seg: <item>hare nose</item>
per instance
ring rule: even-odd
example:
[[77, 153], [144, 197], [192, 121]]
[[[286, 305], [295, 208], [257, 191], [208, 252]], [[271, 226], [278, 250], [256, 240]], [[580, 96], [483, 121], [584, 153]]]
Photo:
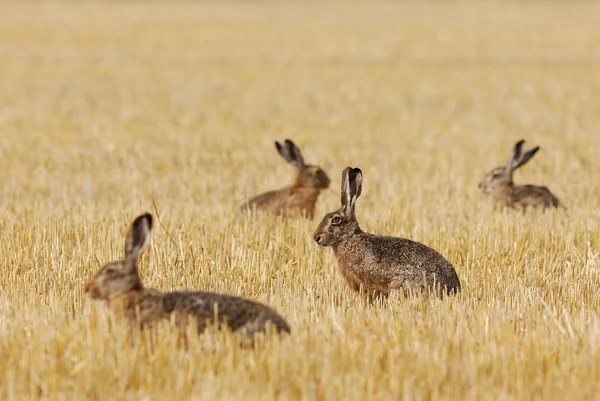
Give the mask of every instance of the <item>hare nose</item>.
[[93, 292], [96, 288], [96, 283], [93, 281], [91, 281], [87, 283], [85, 287], [85, 291], [86, 293]]
[[317, 243], [320, 244], [320, 243], [322, 239], [321, 235], [316, 235], [314, 238]]

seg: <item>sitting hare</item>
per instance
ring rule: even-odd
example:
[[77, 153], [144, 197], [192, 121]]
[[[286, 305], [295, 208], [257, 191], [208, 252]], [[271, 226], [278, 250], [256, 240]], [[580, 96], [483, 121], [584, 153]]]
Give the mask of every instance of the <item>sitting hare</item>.
[[361, 193], [363, 180], [361, 169], [346, 167], [342, 174], [342, 185], [341, 208], [325, 215], [314, 234], [314, 239], [319, 245], [332, 247], [338, 262], [339, 270], [352, 289], [376, 296], [387, 296], [393, 290], [403, 290], [405, 294], [427, 293], [430, 289], [438, 295], [444, 293], [458, 293], [461, 289], [460, 281], [453, 266], [435, 250], [420, 243], [402, 238], [376, 235], [362, 231], [355, 216], [355, 205]]
[[520, 140], [515, 145], [508, 163], [505, 167], [499, 167], [495, 168], [486, 174], [484, 178], [478, 185], [481, 191], [490, 196], [495, 206], [518, 208], [525, 210], [529, 207], [542, 207], [544, 210], [551, 207], [557, 207], [562, 206], [557, 197], [550, 192], [547, 187], [531, 185], [515, 185], [513, 181], [513, 174], [515, 170], [528, 162], [536, 153], [539, 149], [539, 145], [525, 152], [523, 150], [524, 140]]
[[303, 157], [298, 147], [290, 140], [286, 138], [284, 146], [275, 141], [276, 147], [279, 153], [286, 161], [297, 169], [297, 173], [295, 181], [292, 185], [281, 189], [260, 194], [252, 198], [239, 208], [240, 211], [250, 210], [255, 206], [257, 210], [264, 211], [277, 215], [289, 216], [293, 214], [300, 214], [304, 212], [308, 218], [313, 219], [315, 207], [319, 195], [321, 191], [328, 188], [330, 184], [330, 180], [324, 170], [318, 166], [305, 164]]
[[137, 262], [138, 257], [150, 242], [153, 219], [150, 214], [143, 214], [134, 220], [125, 240], [125, 259], [105, 265], [86, 286], [86, 291], [94, 299], [105, 300], [111, 310], [119, 316], [128, 320], [132, 325], [149, 326], [162, 319], [173, 320], [180, 328], [184, 328], [188, 321], [193, 318], [199, 332], [203, 332], [209, 323], [217, 321], [221, 327], [226, 324], [232, 331], [241, 330], [250, 343], [257, 332], [265, 331], [268, 322], [279, 332], [290, 333], [290, 328], [284, 319], [268, 306], [239, 297], [208, 292], [176, 292], [164, 293], [156, 290], [144, 288], [138, 273]]

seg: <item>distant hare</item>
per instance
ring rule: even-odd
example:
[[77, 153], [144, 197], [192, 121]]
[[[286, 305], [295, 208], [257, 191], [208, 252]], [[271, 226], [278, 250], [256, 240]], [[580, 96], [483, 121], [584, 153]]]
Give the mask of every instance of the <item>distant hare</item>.
[[165, 293], [152, 289], [145, 289], [138, 274], [137, 261], [138, 257], [150, 242], [153, 218], [150, 214], [142, 214], [134, 220], [125, 240], [125, 256], [123, 260], [105, 265], [86, 286], [86, 291], [94, 299], [106, 300], [110, 309], [119, 316], [126, 318], [133, 326], [139, 323], [142, 328], [164, 319], [168, 320], [172, 319], [180, 328], [184, 328], [190, 318], [194, 318], [199, 332], [203, 332], [209, 323], [218, 322], [220, 326], [226, 325], [233, 331], [241, 330], [250, 343], [256, 333], [265, 330], [269, 322], [277, 332], [290, 332], [290, 328], [284, 319], [268, 306], [239, 297], [208, 292], [175, 292]]
[[361, 231], [355, 215], [355, 206], [362, 190], [363, 177], [360, 169], [347, 167], [342, 174], [342, 185], [341, 208], [325, 215], [314, 234], [315, 241], [322, 246], [331, 246], [337, 259], [340, 272], [352, 289], [376, 296], [381, 295], [386, 296], [393, 290], [402, 290], [406, 293], [426, 293], [429, 289], [438, 295], [444, 293], [458, 293], [461, 289], [460, 281], [452, 265], [436, 251], [426, 245], [403, 238], [376, 235]]
[[513, 172], [528, 162], [539, 150], [539, 145], [525, 152], [523, 150], [524, 140], [520, 140], [515, 145], [508, 163], [505, 167], [498, 167], [493, 169], [485, 175], [484, 179], [478, 185], [481, 191], [489, 195], [496, 206], [518, 208], [525, 210], [529, 207], [541, 207], [544, 209], [562, 206], [557, 197], [550, 192], [547, 187], [531, 185], [515, 185], [513, 181]]
[[303, 157], [298, 147], [290, 140], [286, 138], [284, 146], [275, 141], [276, 147], [281, 156], [290, 164], [297, 169], [297, 175], [294, 183], [290, 186], [281, 189], [260, 194], [252, 198], [240, 207], [240, 211], [251, 210], [254, 206], [258, 210], [267, 212], [272, 214], [288, 216], [305, 212], [307, 217], [313, 219], [315, 207], [319, 195], [321, 191], [328, 188], [330, 184], [330, 179], [322, 168], [318, 166], [305, 164]]

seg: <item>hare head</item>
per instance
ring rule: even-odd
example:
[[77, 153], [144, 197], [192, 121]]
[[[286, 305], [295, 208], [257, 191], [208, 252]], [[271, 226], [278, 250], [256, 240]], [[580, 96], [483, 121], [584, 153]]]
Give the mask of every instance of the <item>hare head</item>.
[[330, 180], [328, 176], [322, 168], [318, 166], [305, 164], [304, 160], [299, 148], [290, 140], [286, 139], [283, 145], [278, 142], [274, 142], [279, 153], [287, 162], [298, 170], [298, 175], [296, 181], [296, 185], [310, 188], [327, 189], [330, 184]]
[[481, 191], [488, 194], [496, 189], [504, 187], [509, 187], [513, 186], [513, 172], [520, 167], [527, 163], [535, 154], [539, 149], [539, 145], [525, 152], [523, 150], [524, 140], [521, 140], [516, 143], [514, 147], [508, 163], [505, 167], [498, 167], [493, 169], [486, 174], [483, 180], [479, 182], [478, 186]]
[[87, 293], [94, 299], [110, 300], [121, 294], [131, 291], [141, 291], [143, 286], [138, 273], [137, 262], [138, 257], [148, 245], [151, 239], [152, 221], [153, 223], [151, 214], [143, 214], [134, 220], [125, 240], [125, 256], [123, 260], [105, 265], [87, 284], [85, 288]]
[[355, 208], [357, 200], [361, 194], [363, 181], [362, 172], [359, 168], [346, 167], [342, 172], [341, 189], [341, 208], [333, 212], [326, 214], [317, 228], [313, 236], [314, 240], [321, 246], [330, 246], [335, 244], [348, 238], [354, 234], [361, 232], [355, 214]]

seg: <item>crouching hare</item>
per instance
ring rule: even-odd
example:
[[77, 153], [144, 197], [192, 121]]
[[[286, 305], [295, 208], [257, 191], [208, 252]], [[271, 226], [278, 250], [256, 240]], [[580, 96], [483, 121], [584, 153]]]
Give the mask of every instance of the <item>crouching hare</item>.
[[347, 167], [342, 174], [342, 185], [341, 208], [325, 215], [314, 234], [314, 239], [319, 245], [332, 247], [338, 262], [339, 271], [353, 290], [376, 296], [387, 296], [392, 290], [402, 290], [406, 295], [432, 292], [437, 295], [457, 293], [461, 290], [460, 282], [453, 266], [435, 250], [423, 244], [402, 238], [376, 235], [362, 231], [355, 216], [356, 203], [361, 193], [363, 179], [361, 169]]
[[555, 195], [551, 193], [547, 187], [531, 185], [515, 185], [513, 181], [513, 175], [514, 171], [527, 163], [539, 150], [539, 145], [525, 152], [523, 150], [524, 140], [520, 140], [515, 145], [507, 165], [503, 167], [497, 167], [488, 172], [478, 186], [482, 192], [488, 195], [496, 208], [501, 207], [518, 208], [524, 211], [529, 207], [546, 209], [551, 208], [564, 207]]
[[232, 331], [241, 331], [248, 342], [251, 343], [256, 333], [266, 331], [269, 324], [278, 332], [290, 333], [290, 329], [286, 321], [271, 308], [263, 304], [235, 296], [206, 292], [171, 292], [165, 293], [152, 289], [146, 289], [143, 285], [138, 272], [137, 259], [150, 242], [153, 219], [151, 214], [143, 214], [134, 220], [125, 240], [125, 256], [123, 260], [105, 265], [86, 286], [86, 291], [92, 298], [106, 301], [110, 309], [117, 315], [128, 320], [132, 327], [139, 326], [143, 328], [164, 319], [173, 321], [182, 330], [191, 319], [195, 319], [198, 332], [203, 332], [209, 324], [217, 322], [220, 329], [226, 326]]
[[299, 148], [290, 140], [286, 139], [284, 145], [275, 142], [276, 147], [282, 158], [295, 168], [297, 172], [295, 180], [292, 185], [276, 190], [267, 192], [257, 195], [249, 200], [239, 208], [240, 212], [251, 210], [254, 206], [257, 210], [277, 215], [289, 216], [292, 215], [305, 213], [309, 220], [313, 218], [316, 203], [321, 191], [328, 188], [330, 184], [330, 179], [322, 168], [316, 165], [312, 165], [306, 164]]

